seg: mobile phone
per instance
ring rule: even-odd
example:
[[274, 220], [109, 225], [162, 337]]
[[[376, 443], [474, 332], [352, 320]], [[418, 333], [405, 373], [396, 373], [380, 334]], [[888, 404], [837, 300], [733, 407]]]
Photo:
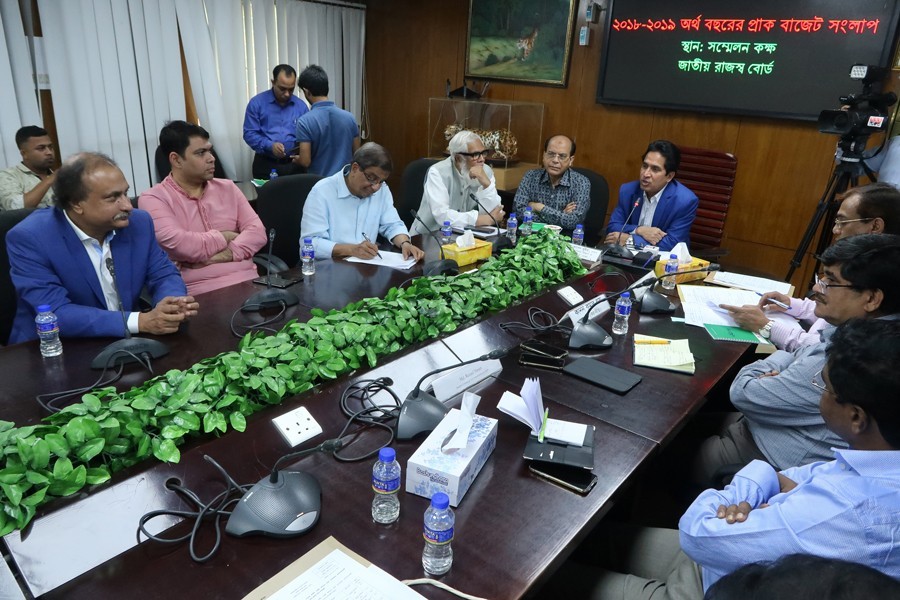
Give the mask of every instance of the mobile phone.
[[528, 353], [541, 355], [560, 359], [568, 356], [568, 351], [539, 340], [533, 339], [531, 340], [527, 340], [521, 343], [520, 346], [523, 351]]
[[531, 366], [554, 370], [561, 371], [565, 365], [565, 359], [542, 355], [524, 352], [519, 356], [519, 364], [526, 366]]
[[262, 276], [252, 280], [254, 283], [267, 286], [271, 283], [271, 287], [280, 288], [286, 288], [297, 283], [303, 279], [302, 276], [286, 278], [279, 275], [273, 275], [269, 276]]
[[531, 472], [540, 477], [567, 489], [583, 495], [588, 494], [595, 485], [598, 478], [591, 470], [575, 467], [544, 462], [532, 461], [528, 467]]

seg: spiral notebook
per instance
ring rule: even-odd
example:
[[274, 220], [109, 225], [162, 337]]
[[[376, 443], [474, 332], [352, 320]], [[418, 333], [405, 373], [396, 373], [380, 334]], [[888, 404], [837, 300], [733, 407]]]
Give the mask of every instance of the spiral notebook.
[[739, 327], [709, 324], [704, 324], [705, 328], [712, 338], [717, 341], [722, 341], [746, 343], [757, 344], [769, 344], [770, 342], [754, 333], [743, 329]]
[[693, 375], [695, 371], [694, 357], [690, 349], [688, 339], [674, 340], [639, 334], [634, 334], [634, 352], [633, 365], [654, 368]]

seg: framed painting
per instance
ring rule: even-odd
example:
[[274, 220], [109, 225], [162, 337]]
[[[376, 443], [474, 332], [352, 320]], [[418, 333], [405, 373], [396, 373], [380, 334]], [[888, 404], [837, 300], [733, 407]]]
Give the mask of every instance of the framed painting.
[[470, 0], [469, 24], [466, 54], [466, 78], [473, 78], [541, 84], [565, 87], [567, 80], [577, 0]]

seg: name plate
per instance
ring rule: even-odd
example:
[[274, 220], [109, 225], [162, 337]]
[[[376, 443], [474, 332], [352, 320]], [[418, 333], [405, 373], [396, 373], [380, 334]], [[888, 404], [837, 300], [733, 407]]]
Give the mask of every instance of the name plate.
[[594, 248], [585, 246], [580, 246], [572, 244], [572, 247], [575, 252], [582, 261], [591, 262], [591, 263], [599, 261], [602, 254], [602, 250], [598, 248]]
[[435, 379], [432, 384], [435, 397], [442, 402], [445, 402], [474, 385], [502, 371], [502, 365], [498, 359], [478, 362], [460, 367], [452, 370]]
[[[592, 309], [595, 305], [606, 302], [606, 295], [602, 295], [599, 297], [583, 303], [569, 310], [560, 320], [561, 322], [568, 318], [573, 324], [583, 317], [585, 313]], [[605, 304], [605, 308], [598, 308], [592, 312], [592, 317], [596, 317], [605, 314], [610, 308], [608, 304]]]

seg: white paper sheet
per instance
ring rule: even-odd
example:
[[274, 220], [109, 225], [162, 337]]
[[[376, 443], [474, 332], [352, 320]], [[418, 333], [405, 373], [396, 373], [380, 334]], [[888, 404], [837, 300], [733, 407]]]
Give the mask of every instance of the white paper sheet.
[[480, 396], [470, 392], [464, 392], [459, 412], [457, 413], [458, 421], [456, 425], [456, 430], [451, 439], [441, 446], [441, 451], [459, 450], [466, 447], [476, 411], [478, 405], [480, 401]]
[[404, 259], [401, 253], [381, 251], [381, 257], [377, 256], [371, 259], [362, 259], [355, 257], [350, 257], [346, 259], [349, 262], [354, 262], [375, 265], [373, 266], [387, 267], [399, 270], [409, 270], [416, 262], [415, 258]]
[[759, 298], [755, 292], [739, 289], [692, 285], [679, 286], [679, 292], [683, 301], [682, 305], [685, 313], [685, 322], [690, 325], [701, 326], [708, 324], [736, 326], [735, 321], [726, 313], [719, 312], [710, 308], [710, 303], [716, 305], [725, 304], [739, 306], [750, 304], [754, 305], [758, 303]]
[[764, 294], [773, 290], [786, 295], [790, 294], [791, 284], [766, 278], [738, 274], [731, 272], [724, 272], [720, 271], [715, 273], [714, 278], [710, 281], [723, 285], [732, 286]]

